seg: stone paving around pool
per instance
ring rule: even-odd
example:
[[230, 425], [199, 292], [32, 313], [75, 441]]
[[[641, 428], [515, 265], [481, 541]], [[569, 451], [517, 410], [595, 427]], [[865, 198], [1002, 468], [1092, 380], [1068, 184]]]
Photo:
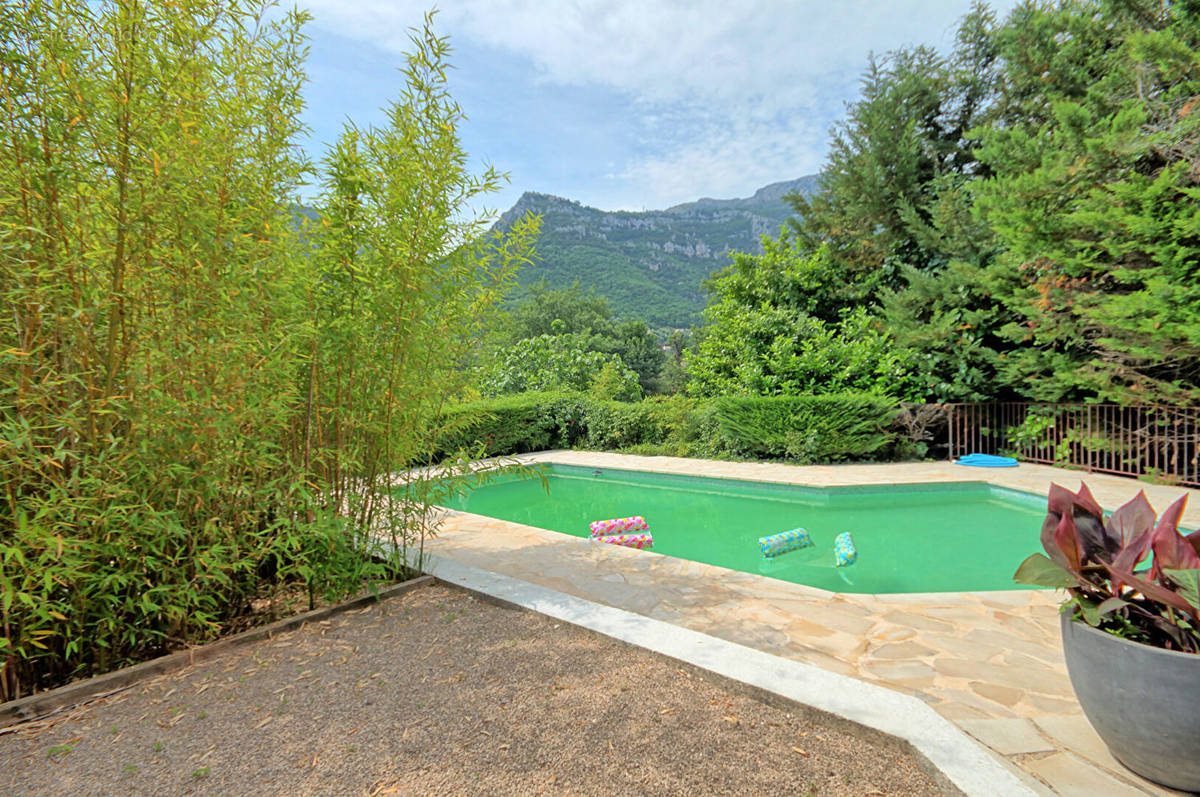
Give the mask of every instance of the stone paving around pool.
[[[1009, 762], [1036, 790], [1063, 795], [1114, 795], [1177, 794], [1138, 778], [1116, 762], [1083, 716], [1071, 688], [1062, 657], [1056, 594], [1040, 591], [871, 595], [837, 594], [774, 579], [642, 551], [594, 543], [568, 535], [461, 512], [448, 512], [427, 550], [439, 556], [814, 665], [918, 697]], [[1144, 489], [1151, 504], [1159, 511], [1185, 491], [1191, 495], [1182, 526], [1200, 528], [1200, 491], [1028, 464], [1008, 469], [978, 469], [943, 463], [813, 466], [726, 462], [554, 450], [520, 457], [524, 461], [775, 482], [819, 487], [908, 483], [980, 481], [1044, 495], [1052, 481], [1075, 489], [1083, 478], [1104, 507], [1111, 510]], [[1035, 548], [1038, 528], [1029, 530]]]

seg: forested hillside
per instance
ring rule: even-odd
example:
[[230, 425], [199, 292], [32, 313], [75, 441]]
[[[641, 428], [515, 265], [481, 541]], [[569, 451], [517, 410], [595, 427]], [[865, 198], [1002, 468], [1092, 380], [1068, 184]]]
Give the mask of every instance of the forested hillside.
[[544, 280], [552, 287], [565, 287], [577, 283], [607, 298], [618, 318], [643, 318], [653, 327], [687, 327], [698, 323], [706, 299], [700, 283], [727, 263], [730, 251], [761, 252], [761, 236], [776, 236], [793, 212], [783, 197], [793, 194], [809, 195], [817, 188], [815, 175], [768, 185], [747, 198], [720, 200], [706, 198], [657, 211], [633, 212], [606, 212], [569, 200], [544, 194], [526, 193], [496, 224], [501, 230], [530, 212], [542, 217], [542, 231], [536, 247], [539, 258], [521, 272], [520, 283], [524, 288]]

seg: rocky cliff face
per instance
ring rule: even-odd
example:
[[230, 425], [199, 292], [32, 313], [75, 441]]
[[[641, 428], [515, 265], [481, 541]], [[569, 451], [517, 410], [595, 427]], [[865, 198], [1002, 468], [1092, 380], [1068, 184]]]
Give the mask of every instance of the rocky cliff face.
[[543, 227], [537, 246], [539, 261], [525, 269], [519, 281], [526, 286], [544, 278], [553, 286], [568, 286], [576, 281], [609, 298], [617, 315], [643, 318], [653, 326], [682, 327], [697, 323], [705, 301], [700, 282], [727, 264], [730, 251], [760, 252], [762, 235], [776, 235], [792, 211], [782, 198], [793, 193], [810, 194], [817, 188], [815, 175], [765, 186], [749, 198], [720, 200], [706, 198], [657, 211], [633, 212], [606, 212], [555, 196], [528, 192], [496, 223], [501, 228], [527, 213], [542, 215]]

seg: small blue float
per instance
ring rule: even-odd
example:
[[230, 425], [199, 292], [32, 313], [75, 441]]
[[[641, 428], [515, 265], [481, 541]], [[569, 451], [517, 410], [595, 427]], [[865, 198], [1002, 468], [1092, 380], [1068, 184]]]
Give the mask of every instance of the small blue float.
[[1015, 458], [991, 455], [979, 453], [973, 453], [959, 458], [955, 463], [960, 465], [978, 467], [1015, 467], [1019, 464]]

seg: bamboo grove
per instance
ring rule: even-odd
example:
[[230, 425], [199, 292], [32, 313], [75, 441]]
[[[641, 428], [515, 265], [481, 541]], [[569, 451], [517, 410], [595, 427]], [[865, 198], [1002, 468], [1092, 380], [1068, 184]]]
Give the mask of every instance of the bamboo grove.
[[[213, 636], [247, 613], [251, 603], [287, 583], [329, 600], [398, 574], [429, 528], [429, 482], [394, 481], [394, 473], [430, 450], [426, 421], [459, 387], [471, 338], [528, 254], [534, 222], [520, 224], [504, 238], [489, 237], [467, 209], [505, 178], [493, 172], [471, 175], [455, 130], [463, 115], [446, 91], [447, 44], [426, 26], [414, 34], [402, 91], [379, 128], [348, 127], [319, 164], [309, 164], [299, 149], [306, 16], [243, 0], [97, 3], [31, 0], [6, 7], [0, 19], [0, 524], [0, 701]], [[295, 196], [306, 178], [321, 185], [314, 220], [297, 211]]]

